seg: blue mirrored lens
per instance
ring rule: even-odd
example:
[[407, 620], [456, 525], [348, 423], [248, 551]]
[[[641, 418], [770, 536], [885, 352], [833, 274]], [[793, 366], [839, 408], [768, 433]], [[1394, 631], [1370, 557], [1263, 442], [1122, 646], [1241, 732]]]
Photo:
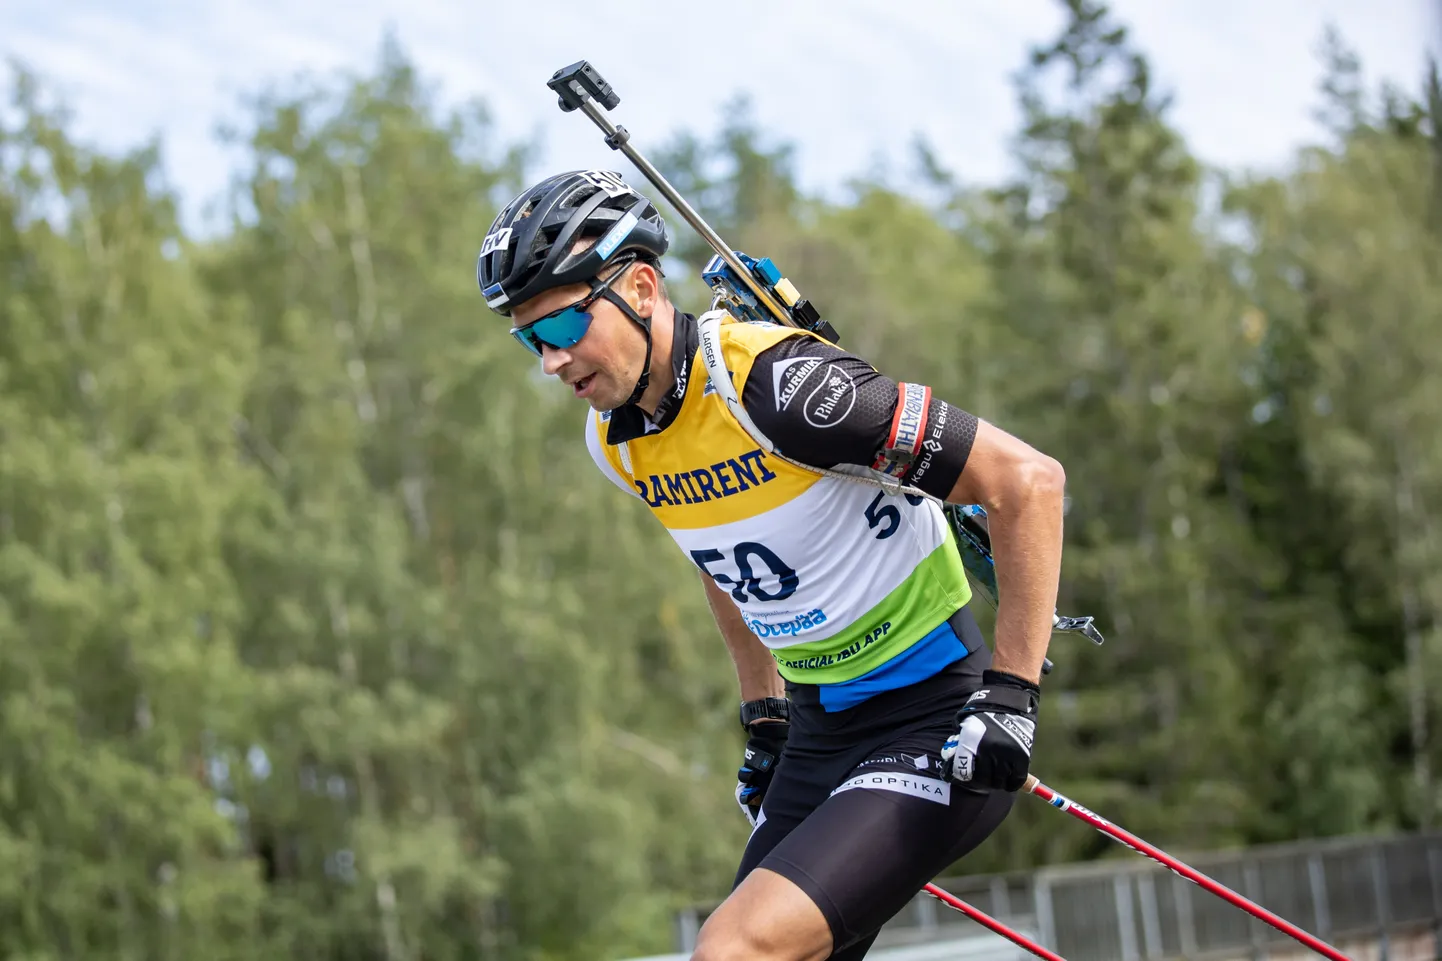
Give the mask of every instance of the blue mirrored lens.
[[532, 339], [528, 328], [513, 328], [511, 331], [512, 336], [523, 346], [535, 355], [540, 356], [542, 355], [540, 344]]
[[567, 349], [580, 342], [587, 332], [592, 321], [592, 315], [587, 311], [572, 306], [511, 331], [514, 337], [536, 355], [541, 355], [543, 345], [558, 349]]

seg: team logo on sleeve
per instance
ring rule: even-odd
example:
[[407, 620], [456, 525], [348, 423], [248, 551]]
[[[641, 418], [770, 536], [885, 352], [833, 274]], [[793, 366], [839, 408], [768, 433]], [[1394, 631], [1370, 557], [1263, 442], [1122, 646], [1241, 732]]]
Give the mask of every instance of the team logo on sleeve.
[[854, 382], [849, 373], [833, 363], [827, 366], [823, 381], [806, 396], [804, 411], [804, 418], [811, 426], [821, 429], [837, 426], [848, 416], [855, 404], [856, 394]]
[[792, 358], [777, 364], [772, 368], [773, 388], [777, 412], [786, 410], [806, 380], [822, 363], [822, 358], [814, 356]]

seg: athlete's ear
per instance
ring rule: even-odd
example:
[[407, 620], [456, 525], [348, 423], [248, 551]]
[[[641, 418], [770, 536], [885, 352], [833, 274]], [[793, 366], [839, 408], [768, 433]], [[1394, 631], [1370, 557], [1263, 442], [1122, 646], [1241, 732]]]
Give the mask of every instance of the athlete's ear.
[[649, 318], [659, 304], [661, 288], [660, 274], [656, 267], [644, 261], [637, 261], [631, 272], [630, 283], [635, 295], [635, 309], [640, 316]]

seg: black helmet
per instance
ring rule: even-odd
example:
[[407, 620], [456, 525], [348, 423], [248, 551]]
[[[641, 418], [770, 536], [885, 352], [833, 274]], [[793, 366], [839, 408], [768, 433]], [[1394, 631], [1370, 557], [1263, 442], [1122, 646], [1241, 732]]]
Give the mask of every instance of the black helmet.
[[[509, 317], [512, 307], [549, 289], [592, 280], [607, 263], [625, 252], [656, 261], [669, 249], [666, 228], [657, 208], [612, 171], [586, 170], [562, 173], [546, 179], [524, 191], [503, 209], [491, 226], [480, 250], [476, 278], [490, 308]], [[571, 252], [576, 240], [593, 237], [603, 238], [578, 255]]]

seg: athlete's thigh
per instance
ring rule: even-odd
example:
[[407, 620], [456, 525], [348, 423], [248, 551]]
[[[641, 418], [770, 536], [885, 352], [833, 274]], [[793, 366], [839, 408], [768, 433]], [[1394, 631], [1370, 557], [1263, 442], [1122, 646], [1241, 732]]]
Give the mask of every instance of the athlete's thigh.
[[833, 956], [831, 932], [826, 919], [808, 895], [788, 879], [763, 869], [751, 872], [708, 918], [698, 935], [692, 961], [718, 961], [736, 959], [751, 961], [822, 961]]
[[873, 933], [902, 908], [925, 883], [984, 840], [1005, 819], [1015, 797], [1008, 792], [977, 790], [939, 778], [939, 749], [947, 733], [944, 725], [897, 739], [859, 764], [819, 807], [778, 841], [758, 865], [788, 878], [807, 893], [828, 920], [838, 957], [860, 957], [842, 951]]

